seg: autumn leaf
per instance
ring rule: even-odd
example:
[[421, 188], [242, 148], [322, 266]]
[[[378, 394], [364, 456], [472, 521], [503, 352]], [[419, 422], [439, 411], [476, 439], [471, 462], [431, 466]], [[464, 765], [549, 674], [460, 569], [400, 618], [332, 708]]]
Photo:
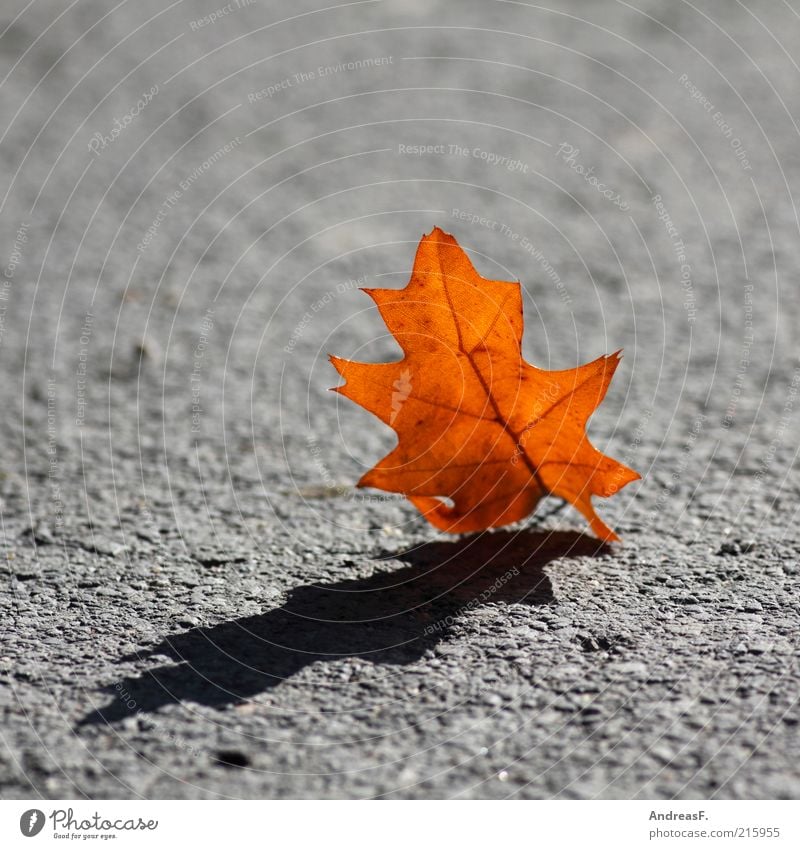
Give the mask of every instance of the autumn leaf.
[[587, 421], [604, 397], [619, 360], [619, 351], [575, 368], [558, 371], [541, 370], [523, 361], [521, 353], [523, 322], [520, 283], [481, 278], [454, 237], [436, 228], [420, 241], [410, 281], [404, 289], [366, 289], [405, 355], [397, 362], [372, 364], [331, 357], [331, 362], [346, 382], [335, 390], [365, 408], [396, 430], [398, 446], [362, 477], [357, 485], [404, 494], [436, 528], [454, 533], [478, 531], [515, 522], [527, 516], [547, 494], [563, 498], [584, 514], [596, 536], [608, 542], [619, 538], [594, 512], [591, 496], [608, 497], [640, 475], [593, 448], [585, 432]]

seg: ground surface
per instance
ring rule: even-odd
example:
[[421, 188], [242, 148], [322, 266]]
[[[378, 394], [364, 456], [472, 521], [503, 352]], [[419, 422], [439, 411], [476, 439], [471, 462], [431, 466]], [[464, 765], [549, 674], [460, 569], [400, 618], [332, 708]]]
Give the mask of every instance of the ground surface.
[[[796, 204], [800, 175], [800, 5], [789, 2], [685, 3], [362, 2], [324, 10], [316, 1], [233, 3], [212, 20], [210, 2], [3, 2], [0, 334], [2, 454], [0, 458], [0, 796], [5, 797], [797, 797], [800, 793], [798, 725], [800, 592], [796, 471], [800, 244]], [[563, 369], [624, 346], [625, 358], [589, 430], [598, 447], [641, 471], [644, 479], [597, 507], [625, 544], [600, 551], [579, 515], [550, 501], [526, 525], [472, 539], [443, 538], [399, 498], [349, 488], [394, 442], [386, 427], [326, 389], [337, 382], [326, 353], [377, 361], [398, 354], [360, 285], [401, 286], [407, 278], [418, 238], [436, 224], [457, 235], [485, 276], [523, 281], [528, 360]]]

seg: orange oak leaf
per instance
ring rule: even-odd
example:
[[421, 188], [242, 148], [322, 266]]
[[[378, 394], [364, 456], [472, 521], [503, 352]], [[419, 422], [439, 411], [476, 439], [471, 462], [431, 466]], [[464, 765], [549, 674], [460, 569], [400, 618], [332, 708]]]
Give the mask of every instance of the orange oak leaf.
[[604, 397], [619, 360], [619, 352], [569, 370], [547, 371], [524, 362], [521, 353], [523, 322], [520, 283], [481, 278], [454, 237], [435, 227], [419, 244], [410, 281], [404, 289], [366, 289], [404, 354], [399, 362], [362, 363], [331, 357], [331, 362], [346, 382], [334, 390], [362, 406], [397, 431], [398, 446], [362, 477], [357, 485], [404, 494], [436, 528], [455, 533], [483, 530], [516, 522], [529, 514], [544, 496], [552, 494], [570, 502], [586, 517], [594, 533], [605, 542], [619, 539], [594, 512], [591, 496], [608, 497], [640, 475], [593, 448], [585, 432], [587, 421]]

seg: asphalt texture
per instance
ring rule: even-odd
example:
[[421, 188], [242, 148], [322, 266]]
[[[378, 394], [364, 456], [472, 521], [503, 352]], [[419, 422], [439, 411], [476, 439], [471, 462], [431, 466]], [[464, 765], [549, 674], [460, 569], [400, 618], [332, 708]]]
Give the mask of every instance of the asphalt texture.
[[[0, 797], [788, 798], [800, 796], [798, 442], [800, 11], [797, 0], [728, 2], [358, 2], [324, 8], [317, 2], [60, 2], [4, 1], [0, 15], [2, 131], [0, 189]], [[463, 538], [439, 534], [401, 497], [352, 486], [394, 444], [391, 430], [328, 388], [338, 383], [326, 354], [379, 362], [399, 355], [362, 286], [404, 286], [419, 238], [436, 224], [457, 237], [483, 276], [522, 281], [526, 318], [525, 357], [540, 367], [563, 369], [624, 347], [624, 359], [588, 431], [598, 448], [641, 472], [643, 479], [595, 506], [624, 542], [602, 548], [580, 515], [551, 498], [520, 526]]]

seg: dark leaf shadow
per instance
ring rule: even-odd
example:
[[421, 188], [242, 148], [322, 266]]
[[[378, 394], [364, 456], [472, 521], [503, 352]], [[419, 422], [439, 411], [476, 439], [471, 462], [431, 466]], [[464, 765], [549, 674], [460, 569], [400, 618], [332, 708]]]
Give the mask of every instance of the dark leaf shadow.
[[535, 533], [503, 531], [444, 542], [426, 543], [406, 552], [381, 555], [385, 559], [400, 560], [410, 565], [394, 571], [381, 570], [368, 577], [318, 585], [304, 585], [291, 590], [284, 606], [256, 615], [171, 635], [158, 644], [132, 656], [120, 658], [122, 663], [165, 654], [175, 661], [121, 681], [109, 691], [115, 696], [111, 704], [84, 717], [80, 725], [113, 722], [140, 711], [154, 711], [165, 705], [186, 700], [215, 708], [245, 701], [276, 686], [314, 662], [356, 657], [378, 664], [405, 665], [420, 659], [425, 651], [446, 637], [459, 614], [488, 603], [543, 605], [553, 602], [552, 584], [543, 567], [557, 558], [595, 556], [609, 552], [598, 540], [572, 532]]

